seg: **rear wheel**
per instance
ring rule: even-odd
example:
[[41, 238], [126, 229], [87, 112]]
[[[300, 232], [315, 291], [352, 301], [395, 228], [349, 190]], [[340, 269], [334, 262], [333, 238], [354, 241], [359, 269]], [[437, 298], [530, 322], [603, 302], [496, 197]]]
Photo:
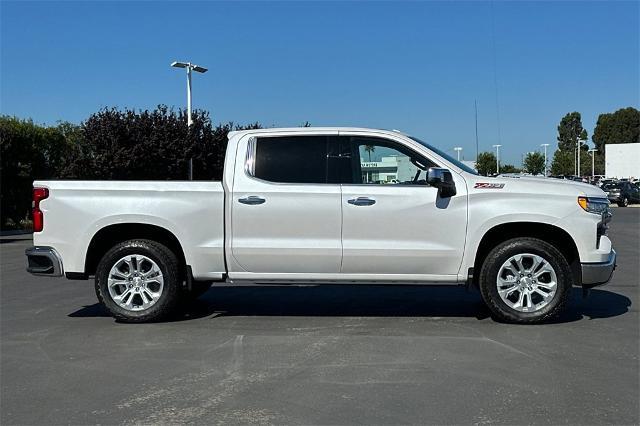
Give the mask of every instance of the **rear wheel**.
[[181, 281], [178, 271], [178, 262], [175, 254], [162, 244], [148, 240], [137, 239], [123, 242], [116, 245], [105, 254], [97, 267], [95, 279], [95, 289], [98, 298], [116, 319], [127, 322], [146, 322], [160, 320], [172, 313], [179, 299]]
[[480, 276], [480, 288], [483, 299], [496, 318], [507, 322], [532, 324], [546, 321], [558, 315], [563, 309], [569, 297], [573, 283], [573, 276], [566, 258], [553, 246], [541, 240], [530, 238], [511, 239], [500, 244], [489, 253], [481, 269]]
[[629, 203], [629, 199], [626, 197], [624, 197], [621, 202], [618, 203], [618, 206], [621, 207], [628, 207]]

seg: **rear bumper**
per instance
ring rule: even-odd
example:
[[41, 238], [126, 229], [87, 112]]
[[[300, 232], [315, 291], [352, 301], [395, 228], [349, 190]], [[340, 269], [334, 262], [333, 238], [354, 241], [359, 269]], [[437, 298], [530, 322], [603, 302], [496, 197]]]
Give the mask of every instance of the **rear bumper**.
[[27, 272], [36, 275], [59, 277], [63, 275], [63, 267], [61, 258], [54, 248], [43, 246], [36, 246], [25, 249], [25, 254], [27, 257]]
[[609, 258], [606, 262], [596, 263], [581, 263], [582, 281], [582, 287], [593, 287], [605, 284], [610, 281], [611, 277], [616, 266], [616, 252], [612, 249], [610, 253]]

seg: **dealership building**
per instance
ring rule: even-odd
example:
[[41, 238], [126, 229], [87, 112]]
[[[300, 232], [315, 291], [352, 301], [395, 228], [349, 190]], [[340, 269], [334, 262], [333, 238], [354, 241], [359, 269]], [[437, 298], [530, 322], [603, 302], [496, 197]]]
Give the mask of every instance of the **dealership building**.
[[640, 178], [640, 143], [626, 143], [622, 144], [605, 144], [605, 176], [608, 178]]
[[385, 183], [404, 182], [413, 180], [417, 168], [410, 161], [409, 156], [397, 155], [399, 156], [391, 156], [381, 157], [380, 161], [372, 162], [361, 162], [362, 179], [364, 183]]

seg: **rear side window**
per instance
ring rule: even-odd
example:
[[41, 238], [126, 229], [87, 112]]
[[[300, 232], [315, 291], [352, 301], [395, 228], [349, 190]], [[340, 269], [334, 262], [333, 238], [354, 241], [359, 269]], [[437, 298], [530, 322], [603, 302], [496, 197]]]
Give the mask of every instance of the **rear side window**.
[[286, 136], [282, 137], [263, 137], [256, 140], [254, 176], [262, 180], [279, 183], [295, 183], [312, 184], [327, 183], [327, 145], [328, 141], [326, 136]]

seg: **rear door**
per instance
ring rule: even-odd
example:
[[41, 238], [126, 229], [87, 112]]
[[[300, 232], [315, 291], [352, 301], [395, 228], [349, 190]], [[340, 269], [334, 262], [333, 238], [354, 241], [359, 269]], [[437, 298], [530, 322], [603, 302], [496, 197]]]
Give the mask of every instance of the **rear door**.
[[240, 142], [237, 152], [231, 204], [231, 252], [237, 268], [230, 264], [230, 272], [246, 272], [262, 274], [286, 274], [297, 273], [314, 274], [339, 273], [342, 253], [341, 240], [341, 191], [339, 183], [329, 183], [328, 146], [332, 141], [331, 134], [313, 135], [275, 135], [266, 133], [246, 138]]
[[342, 196], [343, 220], [343, 251], [342, 272], [356, 274], [402, 274], [407, 278], [448, 280], [458, 273], [465, 245], [466, 223], [466, 187], [463, 180], [454, 172], [458, 194], [450, 198], [440, 198], [437, 189], [426, 184], [426, 170], [437, 164], [400, 142], [384, 138], [353, 135], [340, 137], [341, 144], [350, 146], [351, 164], [350, 182], [343, 185]]

